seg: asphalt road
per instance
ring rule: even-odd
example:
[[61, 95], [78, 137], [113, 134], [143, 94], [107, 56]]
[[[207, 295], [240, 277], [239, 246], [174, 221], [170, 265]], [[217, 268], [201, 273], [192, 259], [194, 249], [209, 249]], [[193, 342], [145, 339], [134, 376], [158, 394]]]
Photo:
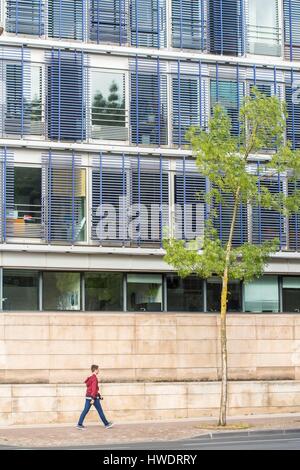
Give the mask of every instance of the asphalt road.
[[[122, 450], [126, 451], [143, 450], [178, 450], [188, 452], [194, 450], [300, 450], [300, 429], [294, 429], [292, 430], [279, 431], [241, 432], [225, 433], [215, 434], [211, 436], [201, 436], [192, 438], [187, 440], [162, 442], [135, 443], [121, 444], [106, 446], [90, 446], [64, 447], [59, 449], [68, 450]], [[0, 446], [0, 450], [11, 449], [19, 450], [21, 448]], [[58, 448], [51, 448], [54, 450], [58, 450]]]

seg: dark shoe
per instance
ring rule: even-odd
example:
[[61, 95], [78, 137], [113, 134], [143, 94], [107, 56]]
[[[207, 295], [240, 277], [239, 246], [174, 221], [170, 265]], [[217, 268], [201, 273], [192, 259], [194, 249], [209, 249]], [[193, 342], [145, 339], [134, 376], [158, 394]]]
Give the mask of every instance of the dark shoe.
[[77, 424], [76, 427], [78, 429], [82, 430], [86, 429], [86, 427], [82, 425]]
[[115, 425], [111, 422], [110, 422], [104, 427], [108, 429], [109, 428], [113, 427]]

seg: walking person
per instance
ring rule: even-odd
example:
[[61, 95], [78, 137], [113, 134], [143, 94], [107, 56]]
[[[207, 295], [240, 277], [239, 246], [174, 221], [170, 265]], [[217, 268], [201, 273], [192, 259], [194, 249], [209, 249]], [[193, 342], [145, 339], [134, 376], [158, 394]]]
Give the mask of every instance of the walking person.
[[113, 426], [113, 423], [108, 421], [107, 420], [104, 414], [100, 401], [102, 398], [99, 392], [99, 387], [98, 380], [97, 376], [99, 372], [99, 366], [92, 364], [91, 369], [92, 375], [88, 377], [85, 381], [87, 389], [86, 392], [86, 399], [85, 406], [82, 412], [77, 425], [77, 429], [85, 429], [85, 426], [83, 426], [83, 422], [90, 409], [93, 404], [96, 409], [100, 418], [104, 424], [105, 428], [109, 428]]

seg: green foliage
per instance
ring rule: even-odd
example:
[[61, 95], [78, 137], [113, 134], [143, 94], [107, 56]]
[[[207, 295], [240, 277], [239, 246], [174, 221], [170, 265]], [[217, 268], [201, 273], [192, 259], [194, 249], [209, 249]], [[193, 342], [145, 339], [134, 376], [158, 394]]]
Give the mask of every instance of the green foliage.
[[[292, 150], [289, 142], [285, 144], [286, 106], [276, 96], [268, 97], [253, 87], [251, 96], [246, 98], [240, 111], [241, 137], [232, 136], [230, 119], [225, 110], [217, 103], [207, 129], [191, 128], [186, 136], [190, 141], [196, 159], [196, 163], [200, 173], [209, 179], [211, 188], [204, 198], [207, 204], [217, 203], [228, 204], [228, 199], [233, 207], [238, 208], [241, 203], [277, 211], [286, 217], [295, 212], [300, 212], [300, 191], [296, 191], [293, 195], [271, 193], [266, 186], [258, 185], [261, 177], [278, 177], [278, 174], [285, 174], [289, 181], [300, 180], [300, 152]], [[176, 269], [182, 277], [195, 273], [204, 279], [215, 275], [223, 277], [226, 269], [230, 278], [244, 280], [248, 283], [253, 278], [261, 276], [270, 255], [278, 250], [279, 244], [277, 239], [258, 245], [247, 243], [237, 248], [233, 248], [231, 238], [224, 246], [218, 238], [216, 232], [213, 228], [215, 213], [211, 210], [203, 239], [188, 243], [181, 240], [166, 238], [163, 245], [166, 251], [165, 261]], [[250, 172], [249, 161], [260, 160], [259, 174], [253, 164]], [[236, 215], [232, 207], [233, 218], [232, 222], [233, 234], [236, 229]]]
[[92, 106], [92, 121], [93, 125], [97, 125], [118, 126], [125, 127], [125, 104], [124, 99], [120, 99], [118, 85], [113, 81], [109, 89], [110, 93], [106, 101], [101, 92], [95, 94]]

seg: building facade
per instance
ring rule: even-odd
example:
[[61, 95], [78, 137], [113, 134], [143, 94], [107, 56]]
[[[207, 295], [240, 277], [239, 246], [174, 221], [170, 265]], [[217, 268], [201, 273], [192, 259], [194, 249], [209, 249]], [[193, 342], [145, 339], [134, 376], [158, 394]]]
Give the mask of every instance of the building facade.
[[[1, 268], [0, 306], [3, 311], [172, 312], [218, 312], [219, 306], [220, 279], [203, 280], [191, 277], [182, 281], [163, 260], [162, 241], [165, 231], [185, 239], [191, 239], [202, 234], [208, 210], [200, 196], [210, 185], [198, 172], [186, 140], [186, 131], [192, 126], [206, 127], [214, 104], [219, 101], [226, 109], [232, 121], [232, 133], [238, 137], [240, 130], [238, 113], [244, 98], [254, 85], [268, 96], [276, 95], [288, 104], [287, 137], [294, 149], [300, 148], [300, 103], [298, 95], [300, 81], [300, 1], [294, 0], [1, 0], [1, 19], [3, 30], [0, 40], [1, 107], [0, 114], [0, 210]], [[280, 239], [280, 250], [272, 259], [263, 278], [249, 285], [231, 283], [229, 309], [233, 312], [300, 312], [300, 214], [295, 214], [288, 219], [273, 211], [257, 207], [240, 206], [235, 245], [247, 240], [256, 243], [275, 238]], [[222, 241], [227, 242], [232, 209], [229, 202], [225, 207], [218, 205], [215, 226]], [[275, 192], [292, 192], [283, 175], [270, 178], [262, 174], [259, 184]], [[254, 158], [248, 165], [259, 172], [259, 158]]]
[[[275, 95], [286, 102], [288, 111], [286, 138], [295, 150], [300, 148], [300, 0], [0, 0], [0, 424], [76, 422], [82, 406], [83, 382], [90, 364], [100, 363], [105, 409], [111, 419], [159, 419], [216, 416], [219, 404], [220, 357], [218, 336], [220, 279], [213, 278], [205, 281], [192, 276], [183, 280], [163, 260], [162, 240], [166, 232], [186, 240], [201, 236], [209, 210], [202, 196], [211, 184], [198, 173], [185, 137], [190, 125], [206, 128], [214, 103], [221, 102], [231, 118], [233, 135], [240, 136], [239, 107], [254, 85], [269, 97]], [[229, 409], [232, 414], [299, 411], [300, 395], [300, 214], [285, 218], [275, 211], [245, 205], [240, 207], [234, 245], [248, 240], [254, 243], [279, 238], [281, 248], [270, 260], [263, 278], [247, 285], [231, 282], [228, 321]], [[223, 243], [227, 240], [231, 215], [231, 200], [214, 208], [218, 217], [213, 221]], [[259, 186], [266, 186], [274, 193], [295, 191], [282, 175], [260, 175]], [[250, 171], [260, 172], [261, 154], [248, 161]]]

